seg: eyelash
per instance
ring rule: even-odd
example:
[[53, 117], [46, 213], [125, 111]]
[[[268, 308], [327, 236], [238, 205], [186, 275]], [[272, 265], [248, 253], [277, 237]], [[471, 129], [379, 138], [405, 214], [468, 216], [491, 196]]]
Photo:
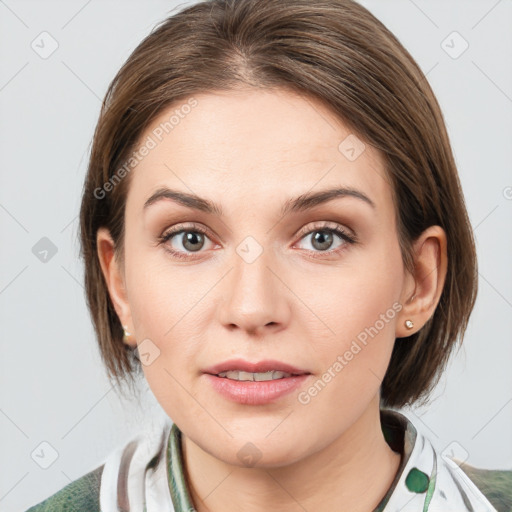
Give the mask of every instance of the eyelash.
[[[334, 227], [324, 222], [319, 225], [315, 225], [307, 231], [300, 233], [300, 241], [306, 236], [316, 232], [325, 232], [337, 235], [348, 244], [355, 244], [359, 242], [356, 237], [348, 234], [348, 233], [337, 225]], [[158, 244], [165, 244], [176, 235], [187, 232], [196, 232], [208, 237], [208, 231], [200, 225], [192, 224], [185, 227], [181, 226], [170, 230], [158, 237]], [[347, 247], [343, 244], [336, 249], [324, 251], [308, 251], [313, 253], [310, 257], [317, 258], [321, 258], [326, 257], [323, 255], [331, 255], [339, 253]], [[166, 249], [174, 257], [185, 260], [190, 260], [191, 258], [181, 252], [166, 247]]]

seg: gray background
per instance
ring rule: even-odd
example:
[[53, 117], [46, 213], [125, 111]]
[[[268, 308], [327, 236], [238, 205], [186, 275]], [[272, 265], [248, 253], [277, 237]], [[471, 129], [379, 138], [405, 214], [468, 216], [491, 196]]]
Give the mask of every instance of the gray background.
[[[0, 510], [9, 511], [24, 510], [101, 464], [109, 453], [141, 430], [150, 418], [164, 414], [149, 391], [143, 395], [142, 407], [118, 398], [105, 376], [85, 303], [77, 241], [80, 195], [92, 135], [106, 87], [120, 66], [155, 23], [167, 16], [179, 3], [170, 1], [38, 1], [0, 0], [0, 132], [1, 166], [0, 217], [2, 248], [0, 255], [0, 312], [1, 316], [0, 401]], [[490, 468], [512, 468], [512, 265], [512, 148], [512, 1], [376, 0], [362, 2], [395, 33], [426, 73], [442, 107], [451, 138], [477, 243], [480, 269], [479, 295], [462, 350], [453, 358], [428, 407], [404, 411], [441, 452], [446, 450], [476, 466]], [[32, 250], [46, 236], [58, 250], [43, 263]], [[39, 53], [50, 51], [53, 39], [59, 44], [55, 52], [43, 59]], [[460, 56], [464, 41], [451, 33], [456, 30], [470, 46]]]

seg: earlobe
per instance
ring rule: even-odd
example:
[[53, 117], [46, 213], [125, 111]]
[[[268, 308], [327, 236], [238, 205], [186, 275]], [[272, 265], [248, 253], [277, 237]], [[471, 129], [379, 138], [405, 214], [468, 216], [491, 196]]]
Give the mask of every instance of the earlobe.
[[[403, 307], [397, 320], [396, 333], [397, 338], [409, 336], [417, 332], [433, 315], [440, 299], [446, 278], [447, 266], [447, 243], [445, 231], [439, 226], [429, 226], [415, 242], [413, 247], [414, 255], [414, 274], [408, 273], [404, 282], [402, 302]], [[409, 322], [413, 322], [412, 328]]]
[[[124, 275], [122, 270], [115, 256], [114, 249], [114, 243], [110, 234], [107, 228], [101, 227], [97, 233], [97, 251], [100, 264], [108, 289], [109, 294], [121, 324], [127, 327], [128, 332], [133, 332], [131, 316], [129, 304], [127, 298]], [[130, 345], [133, 344], [125, 338], [125, 342]]]

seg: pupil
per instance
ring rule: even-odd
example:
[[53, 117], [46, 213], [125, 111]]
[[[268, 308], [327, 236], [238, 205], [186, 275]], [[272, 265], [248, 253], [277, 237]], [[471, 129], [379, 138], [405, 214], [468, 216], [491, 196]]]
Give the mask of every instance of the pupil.
[[[313, 242], [312, 242], [315, 247], [319, 249], [328, 249], [329, 247], [332, 243], [332, 233], [331, 233], [327, 231], [317, 231], [313, 238]], [[319, 242], [319, 246], [316, 245], [317, 242]]]
[[[184, 245], [187, 249], [188, 250], [194, 251], [199, 250], [202, 246], [202, 234], [194, 232], [188, 232], [186, 233], [185, 234], [185, 238]], [[199, 247], [193, 245], [200, 243]], [[192, 247], [186, 245], [190, 243]]]

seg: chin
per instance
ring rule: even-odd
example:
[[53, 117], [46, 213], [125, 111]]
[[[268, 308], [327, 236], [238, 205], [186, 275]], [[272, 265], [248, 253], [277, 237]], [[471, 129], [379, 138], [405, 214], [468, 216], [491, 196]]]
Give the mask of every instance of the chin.
[[229, 440], [225, 446], [216, 445], [214, 451], [210, 451], [210, 454], [228, 464], [244, 468], [274, 468], [287, 466], [299, 460], [305, 456], [304, 452], [299, 452], [298, 448], [300, 444], [289, 438], [286, 440], [276, 436], [271, 442], [264, 434], [255, 432], [253, 436], [250, 432], [245, 432], [241, 439], [237, 438]]

